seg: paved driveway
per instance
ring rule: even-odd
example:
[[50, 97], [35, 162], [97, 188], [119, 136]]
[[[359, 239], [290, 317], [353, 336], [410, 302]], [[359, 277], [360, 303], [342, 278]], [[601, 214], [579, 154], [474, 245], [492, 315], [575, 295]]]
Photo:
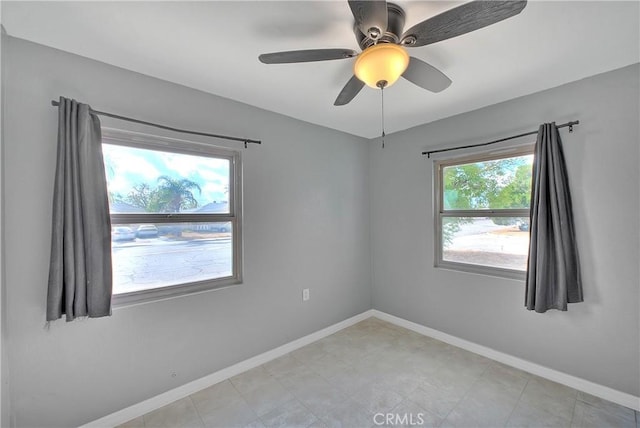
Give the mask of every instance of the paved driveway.
[[137, 239], [133, 242], [122, 243], [114, 242], [112, 248], [114, 287], [114, 293], [128, 292], [145, 289], [229, 276], [232, 274], [232, 248], [231, 239], [227, 237], [220, 239], [171, 240], [162, 238], [148, 239]]
[[472, 222], [460, 225], [460, 230], [454, 234], [450, 243], [444, 250], [444, 260], [521, 270], [526, 270], [527, 257], [529, 244], [529, 231], [520, 231], [516, 225], [496, 225], [491, 219], [479, 218]]

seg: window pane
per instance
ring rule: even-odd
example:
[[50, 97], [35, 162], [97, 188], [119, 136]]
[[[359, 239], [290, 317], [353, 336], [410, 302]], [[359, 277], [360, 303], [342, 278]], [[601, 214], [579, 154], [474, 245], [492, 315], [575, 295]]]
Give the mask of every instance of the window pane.
[[442, 221], [442, 232], [443, 260], [447, 261], [517, 270], [526, 271], [529, 243], [529, 219], [525, 217], [521, 218], [490, 217], [486, 218], [468, 217], [444, 217]]
[[443, 168], [443, 201], [445, 210], [492, 209], [510, 209], [529, 208], [530, 200], [533, 154], [515, 157], [449, 166]]
[[206, 280], [228, 277], [233, 275], [232, 226], [230, 222], [210, 223], [131, 224], [113, 226], [112, 234], [113, 293], [117, 294]]
[[173, 212], [194, 213], [229, 213], [229, 199], [230, 163], [228, 159], [182, 154], [114, 145], [103, 144], [103, 151], [109, 195], [111, 214], [122, 213], [169, 213]]

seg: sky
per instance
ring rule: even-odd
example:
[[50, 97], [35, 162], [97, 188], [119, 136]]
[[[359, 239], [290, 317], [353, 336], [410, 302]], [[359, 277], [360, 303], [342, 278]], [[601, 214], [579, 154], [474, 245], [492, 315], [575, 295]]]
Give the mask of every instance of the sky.
[[152, 188], [157, 187], [157, 178], [164, 175], [176, 179], [185, 178], [195, 182], [201, 187], [202, 192], [198, 193], [197, 189], [192, 191], [200, 206], [216, 201], [227, 201], [228, 197], [226, 192], [229, 184], [229, 161], [225, 159], [211, 158], [203, 156], [181, 154], [149, 150], [108, 144], [102, 144], [109, 193], [118, 193], [125, 197], [137, 183], [146, 183]]

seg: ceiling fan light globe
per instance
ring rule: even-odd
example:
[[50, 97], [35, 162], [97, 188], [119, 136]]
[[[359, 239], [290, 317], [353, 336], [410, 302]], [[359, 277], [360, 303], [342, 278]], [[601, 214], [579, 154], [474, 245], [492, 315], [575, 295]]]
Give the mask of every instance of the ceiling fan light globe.
[[354, 73], [359, 79], [372, 88], [377, 88], [380, 81], [387, 81], [385, 88], [394, 84], [404, 72], [407, 68], [409, 63], [409, 56], [403, 47], [392, 43], [380, 43], [368, 48], [359, 55], [354, 65]]

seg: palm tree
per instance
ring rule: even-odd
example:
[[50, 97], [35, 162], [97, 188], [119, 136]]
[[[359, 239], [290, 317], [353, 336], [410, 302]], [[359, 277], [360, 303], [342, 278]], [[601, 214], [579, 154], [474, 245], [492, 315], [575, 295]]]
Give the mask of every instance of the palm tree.
[[162, 212], [178, 212], [182, 209], [196, 208], [198, 203], [193, 194], [192, 190], [197, 189], [198, 193], [201, 194], [201, 187], [196, 183], [187, 179], [176, 179], [166, 176], [160, 176], [157, 180], [159, 184], [157, 190], [157, 211]]

